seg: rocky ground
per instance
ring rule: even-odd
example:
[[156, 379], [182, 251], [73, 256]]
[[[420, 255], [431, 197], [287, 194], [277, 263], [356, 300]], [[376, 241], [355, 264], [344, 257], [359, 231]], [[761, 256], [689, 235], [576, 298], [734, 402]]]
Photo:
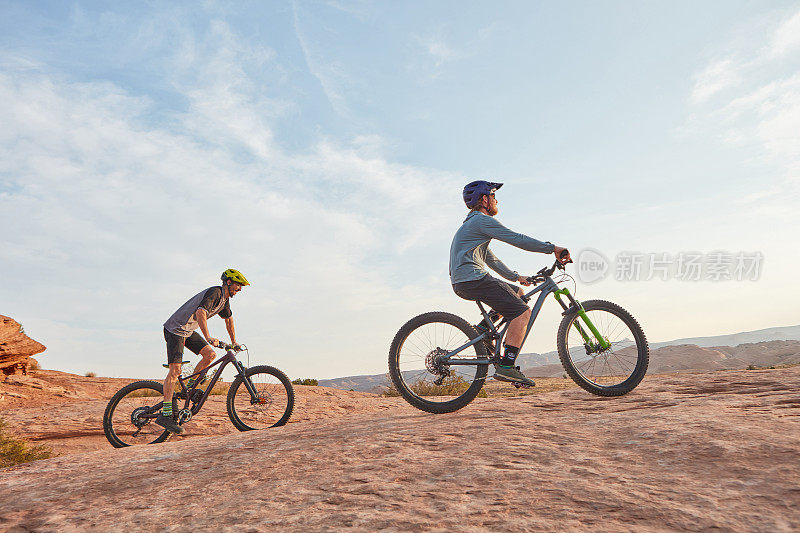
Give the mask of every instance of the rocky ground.
[[[216, 530], [258, 531], [274, 529], [301, 530], [552, 530], [649, 531], [670, 529], [746, 531], [798, 531], [800, 522], [800, 367], [780, 369], [649, 376], [633, 393], [617, 399], [602, 399], [577, 389], [508, 397], [480, 398], [466, 408], [451, 415], [430, 415], [415, 410], [398, 399], [312, 387], [299, 388], [296, 421], [280, 429], [238, 434], [223, 417], [202, 429], [198, 417], [192, 437], [176, 438], [159, 445], [81, 453], [76, 448], [66, 455], [0, 471], [0, 529], [21, 531], [128, 530], [163, 531]], [[61, 409], [83, 409], [87, 430], [105, 402], [69, 400], [60, 407], [25, 413], [25, 407], [10, 408], [0, 414], [20, 427], [37, 416], [42, 429], [56, 425]]]

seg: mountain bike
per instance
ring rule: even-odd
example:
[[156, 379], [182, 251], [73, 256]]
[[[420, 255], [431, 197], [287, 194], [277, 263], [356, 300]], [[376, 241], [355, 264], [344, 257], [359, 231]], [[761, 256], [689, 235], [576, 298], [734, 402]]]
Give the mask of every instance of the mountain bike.
[[[291, 382], [283, 372], [274, 367], [263, 365], [248, 368], [236, 358], [236, 352], [248, 349], [244, 346], [235, 346], [219, 342], [219, 348], [226, 350], [226, 354], [201, 371], [188, 375], [178, 377], [179, 390], [172, 397], [177, 424], [181, 425], [189, 421], [199, 412], [220, 378], [223, 370], [230, 362], [234, 367], [238, 375], [229, 386], [226, 405], [229, 418], [238, 430], [245, 431], [282, 426], [288, 422], [294, 406], [294, 392]], [[119, 448], [133, 445], [159, 443], [168, 439], [171, 433], [155, 423], [163, 404], [163, 384], [156, 381], [145, 380], [132, 383], [119, 390], [109, 401], [103, 417], [103, 426], [106, 437], [113, 446]], [[209, 381], [205, 379], [209, 370], [220, 365]], [[178, 408], [182, 399], [184, 407]]]
[[[430, 312], [419, 315], [402, 326], [394, 338], [389, 353], [389, 372], [392, 383], [401, 396], [413, 406], [430, 413], [448, 413], [463, 408], [479, 394], [485, 382], [489, 366], [500, 361], [502, 342], [509, 325], [507, 320], [477, 301], [483, 320], [475, 326], [458, 316], [445, 312]], [[564, 273], [557, 283], [552, 277], [556, 270], [565, 270], [565, 265], [558, 260], [550, 268], [546, 267], [526, 279], [535, 287], [521, 298], [527, 303], [538, 292], [522, 343], [524, 344], [547, 296], [552, 294], [563, 310], [556, 340], [559, 359], [566, 372], [575, 383], [590, 393], [601, 396], [620, 396], [633, 390], [643, 379], [649, 363], [649, 347], [644, 332], [634, 317], [619, 305], [603, 300], [579, 301], [566, 289], [558, 285], [572, 277]], [[525, 387], [515, 382], [516, 387]]]

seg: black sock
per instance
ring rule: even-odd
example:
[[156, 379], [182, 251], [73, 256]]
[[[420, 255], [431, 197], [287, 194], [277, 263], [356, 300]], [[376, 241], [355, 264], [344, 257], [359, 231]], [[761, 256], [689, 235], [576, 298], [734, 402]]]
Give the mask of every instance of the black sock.
[[503, 357], [499, 360], [499, 365], [505, 367], [513, 367], [514, 363], [519, 351], [519, 347], [514, 347], [504, 343], [504, 353]]

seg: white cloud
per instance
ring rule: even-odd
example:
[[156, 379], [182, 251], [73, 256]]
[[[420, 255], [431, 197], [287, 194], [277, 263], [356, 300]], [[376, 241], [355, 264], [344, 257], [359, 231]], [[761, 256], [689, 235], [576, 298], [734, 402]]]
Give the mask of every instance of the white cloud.
[[738, 66], [734, 60], [728, 58], [712, 62], [702, 71], [696, 75], [691, 97], [693, 102], [698, 103], [706, 100], [719, 92], [736, 85], [741, 81], [741, 76], [738, 70]]
[[411, 36], [414, 52], [408, 59], [406, 69], [425, 80], [435, 80], [440, 78], [445, 67], [463, 55], [447, 42], [442, 29], [437, 31], [425, 34], [415, 34]]
[[[217, 23], [203, 36], [179, 29], [184, 41], [169, 64], [173, 84], [188, 103], [188, 110], [154, 118], [154, 102], [106, 81], [78, 83], [48, 69], [0, 57], [0, 124], [0, 211], [3, 278], [22, 272], [28, 284], [24, 295], [0, 288], [5, 313], [36, 323], [48, 351], [41, 359], [44, 366], [84, 372], [83, 358], [104, 361], [90, 370], [113, 375], [158, 375], [163, 349], [159, 326], [186, 298], [214, 282], [223, 268], [239, 267], [254, 283], [234, 301], [238, 333], [259, 353], [295, 375], [327, 376], [378, 371], [385, 367], [385, 350], [395, 330], [411, 315], [450, 295], [446, 281], [446, 252], [442, 252], [441, 277], [406, 282], [401, 274], [415, 247], [433, 242], [446, 251], [453, 220], [458, 220], [458, 205], [449, 199], [464, 179], [447, 173], [392, 163], [381, 156], [383, 141], [374, 135], [356, 139], [353, 144], [325, 140], [308, 153], [290, 153], [276, 145], [270, 122], [293, 104], [268, 98], [248, 69], [269, 67], [275, 53], [243, 46], [225, 24]], [[92, 330], [101, 338], [88, 342]]]
[[422, 40], [422, 43], [425, 47], [428, 53], [434, 60], [436, 66], [438, 67], [442, 65], [446, 62], [452, 60], [456, 55], [452, 48], [445, 43], [441, 38], [429, 38]]
[[[294, 30], [310, 73], [319, 81], [321, 88], [329, 103], [336, 113], [342, 116], [352, 116], [345, 94], [353, 82], [341, 63], [327, 56], [324, 50], [320, 49], [312, 40], [307, 37], [300, 20], [300, 9], [297, 1], [292, 1]], [[335, 9], [341, 9], [335, 2], [329, 5]]]
[[770, 50], [773, 55], [778, 56], [782, 56], [800, 49], [800, 11], [798, 11], [784, 21], [773, 34], [770, 45]]
[[[695, 126], [704, 119], [711, 128], [719, 130], [718, 136], [727, 142], [740, 146], [758, 147], [763, 161], [776, 169], [785, 198], [796, 197], [797, 192], [793, 184], [800, 181], [800, 76], [787, 54], [800, 44], [800, 10], [772, 27], [771, 31], [753, 36], [743, 44], [739, 40], [737, 46], [726, 59], [714, 61], [700, 70], [690, 99], [696, 105]], [[749, 198], [761, 198], [757, 194]]]

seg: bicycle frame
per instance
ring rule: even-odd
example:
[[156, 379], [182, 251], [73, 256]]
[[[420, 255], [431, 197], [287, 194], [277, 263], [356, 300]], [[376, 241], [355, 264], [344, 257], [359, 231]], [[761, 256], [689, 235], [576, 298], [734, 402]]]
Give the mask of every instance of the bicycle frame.
[[[238, 374], [242, 377], [244, 385], [250, 394], [252, 399], [257, 398], [257, 393], [253, 387], [249, 379], [246, 378], [244, 365], [237, 359], [233, 350], [227, 350], [226, 354], [202, 370], [193, 374], [183, 377], [179, 376], [178, 381], [181, 388], [181, 392], [186, 394], [184, 409], [187, 409], [192, 400], [193, 393], [201, 384], [203, 376], [214, 366], [220, 365], [198, 401], [194, 403], [191, 409], [192, 415], [197, 414], [200, 410], [217, 382], [220, 378], [225, 367], [230, 363], [236, 368]], [[192, 378], [196, 378], [194, 384], [188, 389], [183, 382]]]
[[[545, 276], [544, 281], [521, 298], [528, 303], [533, 295], [539, 292], [539, 296], [533, 306], [531, 314], [520, 348], [521, 350], [548, 295], [552, 294], [563, 309], [565, 314], [573, 308], [577, 309], [578, 316], [583, 320], [591, 335], [576, 321], [574, 324], [586, 343], [593, 349], [601, 348], [606, 349], [610, 347], [610, 343], [602, 336], [586, 314], [581, 305], [569, 292], [566, 288], [561, 289], [551, 276]], [[501, 340], [505, 337], [509, 324], [504, 317], [496, 326], [489, 318], [488, 313], [480, 301], [476, 301], [486, 323], [490, 325], [491, 331], [482, 333], [472, 340], [442, 356], [442, 363], [453, 366], [462, 365], [487, 365], [500, 358]], [[496, 339], [494, 357], [460, 358], [454, 358], [455, 355], [479, 342], [483, 342], [486, 338]], [[562, 296], [566, 296], [571, 305], [569, 306], [562, 300]], [[596, 346], [594, 340], [598, 341]]]
[[[178, 383], [181, 389], [177, 394], [185, 395], [185, 401], [183, 409], [188, 409], [192, 400], [193, 393], [202, 382], [202, 377], [213, 367], [217, 365], [221, 365], [217, 370], [199, 400], [191, 407], [190, 411], [192, 415], [197, 414], [200, 410], [216, 384], [228, 363], [233, 364], [236, 369], [252, 399], [257, 398], [257, 393], [249, 379], [247, 379], [245, 373], [246, 369], [242, 363], [237, 359], [233, 350], [227, 350], [226, 354], [221, 357], [206, 368], [200, 371], [185, 377], [178, 376]], [[150, 408], [150, 417], [156, 416], [163, 406], [163, 401]], [[191, 387], [187, 388], [184, 382], [192, 378], [196, 378], [195, 382]]]

